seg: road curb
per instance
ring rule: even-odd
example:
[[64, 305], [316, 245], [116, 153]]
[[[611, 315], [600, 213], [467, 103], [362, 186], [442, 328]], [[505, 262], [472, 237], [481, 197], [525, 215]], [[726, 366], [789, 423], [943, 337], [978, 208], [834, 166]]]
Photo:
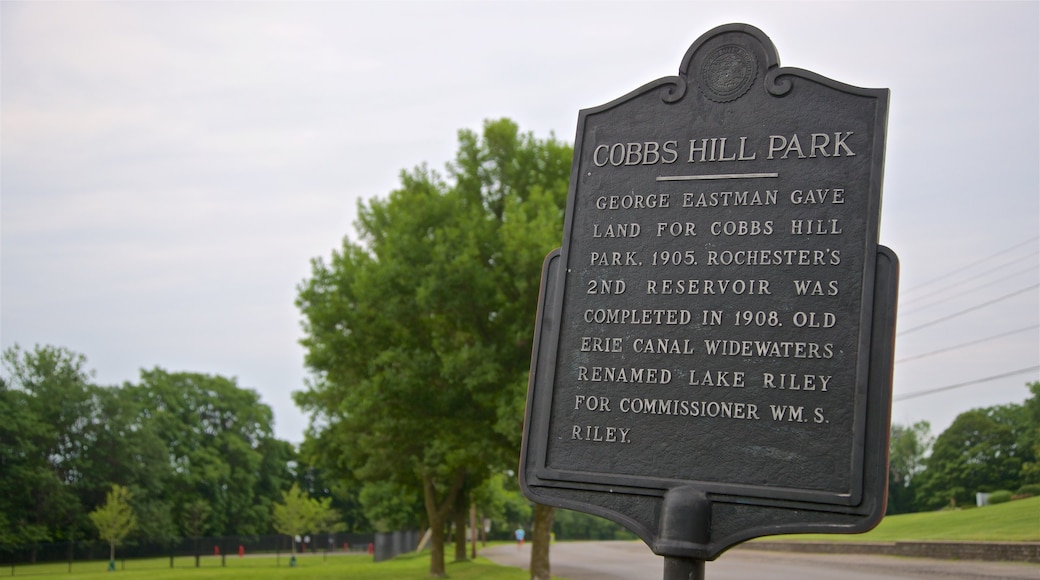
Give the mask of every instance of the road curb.
[[854, 554], [867, 554], [957, 560], [978, 560], [983, 561], [1040, 563], [1040, 542], [979, 542], [933, 541], [861, 542], [772, 541], [753, 541], [744, 543], [734, 548], [756, 550], [813, 553]]

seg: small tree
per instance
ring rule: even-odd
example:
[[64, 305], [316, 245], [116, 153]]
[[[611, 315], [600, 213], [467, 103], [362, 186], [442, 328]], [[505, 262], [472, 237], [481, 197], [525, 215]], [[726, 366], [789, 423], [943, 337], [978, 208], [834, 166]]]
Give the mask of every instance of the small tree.
[[[326, 497], [321, 499], [312, 499], [313, 516], [311, 529], [316, 532], [322, 532], [330, 534], [341, 532], [345, 530], [347, 526], [342, 522], [342, 517], [339, 511], [331, 506], [332, 497]], [[329, 543], [325, 543], [324, 550], [327, 555]]]
[[310, 498], [294, 483], [290, 490], [283, 492], [283, 501], [273, 506], [273, 521], [275, 530], [279, 533], [289, 535], [291, 540], [293, 562], [295, 562], [296, 537], [308, 531], [314, 526], [317, 509], [317, 502]]
[[111, 490], [106, 495], [106, 503], [89, 514], [90, 518], [99, 531], [99, 536], [110, 544], [110, 553], [109, 570], [115, 570], [114, 559], [115, 548], [137, 525], [136, 518], [130, 503], [131, 494], [126, 487], [113, 485]]

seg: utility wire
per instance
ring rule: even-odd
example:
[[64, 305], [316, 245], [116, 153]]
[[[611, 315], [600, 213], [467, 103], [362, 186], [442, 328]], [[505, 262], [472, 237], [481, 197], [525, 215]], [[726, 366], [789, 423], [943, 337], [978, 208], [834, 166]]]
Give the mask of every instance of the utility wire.
[[[1017, 263], [1017, 261], [1013, 261], [980, 273], [975, 274], [972, 279], [966, 280], [916, 297], [901, 301], [902, 306], [917, 302], [958, 288], [975, 280], [984, 275]], [[975, 290], [999, 283], [1008, 279], [1033, 270], [1039, 265], [1035, 262], [1031, 266], [1023, 270], [1018, 271], [1001, 278], [991, 279], [987, 279], [985, 283], [978, 285], [966, 290], [918, 307], [915, 310], [926, 308], [932, 305], [939, 304], [955, 297], [960, 296]], [[1023, 257], [1023, 258], [1034, 255], [1040, 254], [1040, 251], [1038, 251]]]
[[956, 317], [982, 308], [994, 304], [1036, 288], [1040, 287], [1040, 283], [1038, 283], [989, 301], [982, 303], [970, 308], [960, 311], [951, 314], [917, 326], [898, 332], [896, 336], [907, 334], [939, 323]]
[[910, 293], [964, 271], [966, 269], [989, 260], [993, 258], [1004, 254], [1020, 247], [1038, 240], [1040, 236], [1035, 236], [1029, 239], [984, 258], [960, 267], [960, 268], [946, 273], [916, 286], [905, 291], [905, 293]]
[[952, 289], [957, 287], [956, 286], [944, 288], [935, 292], [904, 301], [900, 306], [900, 315], [910, 314], [909, 313], [928, 309], [942, 304], [960, 296], [995, 285], [1014, 278], [1018, 275], [1038, 269], [1036, 264], [1027, 268], [1011, 273], [1001, 278], [988, 280], [984, 283], [938, 299], [927, 303], [928, 304], [909, 309], [904, 308], [909, 302], [913, 302], [928, 298]]
[[[1031, 367], [980, 379], [916, 392], [894, 397], [892, 401], [902, 401], [925, 396], [1018, 375], [1036, 372], [1040, 366]], [[986, 257], [934, 278], [903, 292], [903, 295], [915, 292], [958, 274], [976, 265], [981, 264], [1026, 245], [1036, 242], [1040, 236], [1035, 236], [1031, 238]], [[1039, 252], [1035, 251], [982, 272], [972, 274], [970, 279], [957, 282], [945, 287], [907, 300], [902, 300], [903, 304], [914, 303], [958, 288], [984, 275], [1021, 262], [1025, 258], [1035, 255]], [[1035, 284], [1011, 293], [966, 309], [899, 332], [898, 335], [907, 334], [988, 306], [1037, 288], [1040, 284]], [[912, 361], [974, 345], [1034, 329], [1040, 325], [1033, 325], [1027, 327], [905, 358], [894, 362], [898, 363]], [[1013, 273], [998, 280], [991, 280], [985, 283], [920, 306], [915, 310], [921, 310], [991, 285], [1031, 270], [1031, 268]]]
[[1023, 332], [1040, 327], [1040, 324], [1030, 326], [981, 339], [948, 347], [934, 351], [904, 358], [895, 361], [895, 364], [911, 361], [962, 348], [990, 341], [995, 339], [1004, 337]]
[[1017, 375], [1024, 374], [1040, 370], [1040, 366], [1035, 366], [1003, 374], [967, 382], [916, 392], [893, 398], [893, 401], [901, 401], [933, 394], [940, 392], [977, 384], [988, 382], [999, 379]]

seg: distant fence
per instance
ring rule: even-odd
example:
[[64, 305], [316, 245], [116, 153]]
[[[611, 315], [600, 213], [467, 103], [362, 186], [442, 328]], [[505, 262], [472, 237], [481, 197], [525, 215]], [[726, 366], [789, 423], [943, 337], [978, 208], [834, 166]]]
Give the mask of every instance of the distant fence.
[[393, 558], [401, 554], [411, 552], [416, 550], [420, 538], [418, 531], [396, 531], [389, 533], [376, 533], [374, 541], [374, 561], [379, 562]]
[[[120, 567], [126, 567], [126, 561], [135, 561], [135, 569], [142, 569], [143, 561], [151, 568], [161, 567], [222, 566], [229, 559], [258, 555], [276, 556], [274, 565], [288, 565], [288, 558], [292, 551], [291, 540], [287, 535], [265, 535], [261, 536], [239, 536], [207, 537], [195, 539], [185, 538], [164, 542], [127, 542], [116, 547], [116, 561], [121, 563]], [[59, 572], [60, 564], [65, 564], [68, 571], [85, 563], [106, 563], [109, 558], [109, 544], [100, 540], [89, 540], [19, 545], [0, 545], [0, 576], [29, 575], [30, 567], [51, 570], [47, 573]], [[376, 554], [377, 534], [360, 534], [338, 533], [334, 534], [312, 534], [305, 536], [297, 546], [297, 554]]]

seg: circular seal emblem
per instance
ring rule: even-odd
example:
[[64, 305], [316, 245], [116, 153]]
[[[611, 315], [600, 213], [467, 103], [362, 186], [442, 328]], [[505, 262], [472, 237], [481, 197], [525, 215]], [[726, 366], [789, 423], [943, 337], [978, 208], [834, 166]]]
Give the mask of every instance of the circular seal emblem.
[[717, 102], [730, 102], [744, 95], [750, 88], [757, 74], [757, 64], [754, 55], [748, 50], [741, 46], [731, 44], [720, 47], [711, 52], [703, 62], [700, 73], [701, 85], [706, 96], [710, 99]]

